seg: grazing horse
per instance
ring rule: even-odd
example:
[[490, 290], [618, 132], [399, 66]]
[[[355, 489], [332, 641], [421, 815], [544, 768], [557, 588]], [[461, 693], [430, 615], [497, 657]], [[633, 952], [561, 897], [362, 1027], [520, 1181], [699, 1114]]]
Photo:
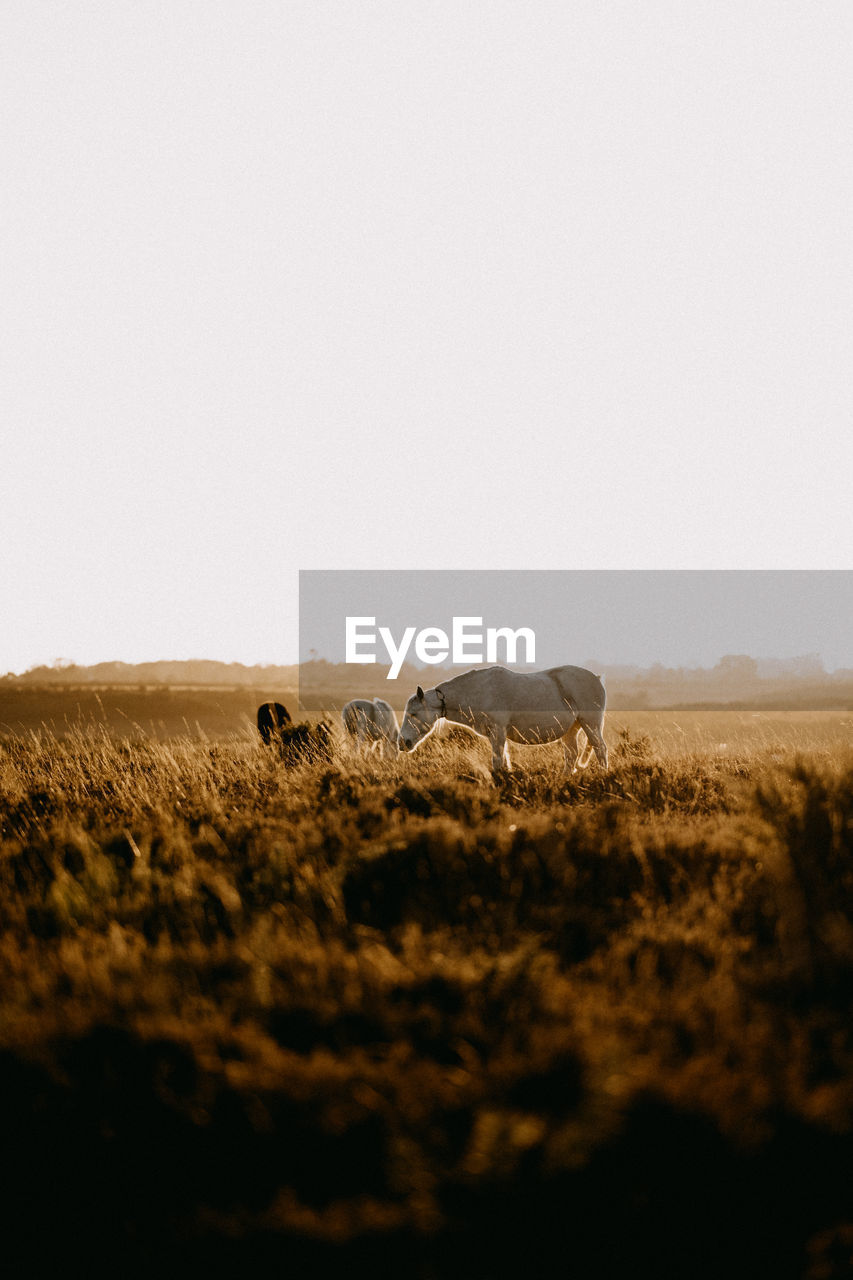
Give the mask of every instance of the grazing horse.
[[386, 754], [397, 756], [399, 729], [395, 713], [388, 702], [380, 698], [375, 698], [371, 701], [360, 699], [349, 701], [342, 710], [342, 721], [347, 735], [354, 739], [360, 748], [367, 742], [371, 751], [379, 744], [383, 759]]
[[[442, 718], [463, 725], [488, 739], [492, 747], [492, 770], [511, 769], [508, 741], [530, 745], [562, 740], [566, 769], [574, 773], [579, 765], [585, 767], [593, 750], [602, 769], [608, 767], [607, 748], [602, 734], [606, 700], [602, 678], [583, 668], [567, 665], [533, 673], [518, 673], [499, 666], [469, 671], [424, 692], [420, 686], [407, 703], [399, 739], [401, 748], [411, 752]], [[582, 728], [589, 743], [579, 763], [578, 735]]]
[[269, 745], [274, 739], [280, 743], [282, 727], [291, 723], [291, 718], [285, 706], [278, 702], [265, 702], [260, 705], [257, 711], [257, 727], [262, 740], [265, 745]]

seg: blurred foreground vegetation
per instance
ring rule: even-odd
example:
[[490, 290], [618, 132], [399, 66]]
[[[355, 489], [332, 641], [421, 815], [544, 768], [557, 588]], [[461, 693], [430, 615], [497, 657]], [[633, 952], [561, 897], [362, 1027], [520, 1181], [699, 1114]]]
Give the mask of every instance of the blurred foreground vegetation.
[[0, 1128], [8, 1188], [0, 1204], [6, 1250], [24, 1242], [33, 1265], [121, 1259], [122, 1269], [219, 1263], [334, 1275], [357, 1263], [381, 1276], [452, 1277], [537, 1275], [842, 1277], [850, 1274], [853, 1254], [853, 761], [849, 717], [666, 716], [652, 712], [608, 724], [612, 768], [564, 778], [558, 749], [515, 750], [516, 773], [492, 787], [484, 744], [452, 735], [394, 763], [346, 754], [287, 768], [246, 730], [227, 741], [115, 739], [100, 728], [10, 736], [0, 742]]

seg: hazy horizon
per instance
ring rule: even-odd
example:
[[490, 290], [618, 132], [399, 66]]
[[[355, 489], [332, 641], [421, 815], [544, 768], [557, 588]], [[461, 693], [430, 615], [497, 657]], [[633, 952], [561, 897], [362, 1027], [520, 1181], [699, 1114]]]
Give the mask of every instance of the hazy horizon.
[[[58, 655], [50, 662], [31, 662], [17, 669], [0, 667], [0, 673], [23, 674], [39, 666], [91, 666], [113, 662], [131, 665], [182, 662], [240, 663], [245, 666], [290, 666], [316, 658], [344, 662], [345, 616], [376, 616], [376, 627], [387, 625], [398, 639], [407, 627], [441, 626], [450, 631], [453, 616], [482, 616], [484, 626], [535, 627], [537, 640], [536, 668], [569, 662], [603, 669], [621, 666], [711, 669], [726, 655], [746, 655], [760, 661], [787, 661], [817, 654], [828, 672], [853, 668], [853, 571], [630, 571], [320, 570], [300, 573], [298, 651], [253, 660], [195, 653], [131, 659], [115, 656], [85, 663], [70, 655]], [[425, 668], [410, 645], [405, 665]], [[382, 665], [384, 650], [376, 643], [377, 665]]]
[[[183, 664], [212, 664], [223, 667], [238, 666], [248, 671], [275, 668], [299, 668], [302, 664], [298, 661], [279, 661], [244, 663], [237, 660], [226, 661], [197, 655], [191, 658], [151, 658], [129, 663], [121, 659], [107, 659], [87, 664], [64, 661], [60, 664], [34, 664], [21, 671], [0, 671], [0, 680], [8, 675], [23, 676], [39, 670], [61, 671], [71, 669], [86, 671], [106, 666], [142, 667]], [[746, 657], [759, 663], [791, 664], [803, 659], [815, 659], [821, 661], [826, 675], [832, 675], [839, 671], [853, 671], [853, 663], [849, 666], [829, 667], [819, 652], [815, 651], [782, 656], [771, 653], [722, 653], [710, 663], [692, 667], [686, 664], [671, 666], [656, 659], [647, 664], [629, 661], [609, 664], [611, 668], [633, 668], [643, 672], [660, 665], [668, 670], [713, 670], [726, 656]], [[406, 658], [405, 667], [415, 667], [422, 670], [430, 670], [430, 666], [410, 656]], [[588, 657], [581, 665], [594, 665], [603, 670], [607, 664], [598, 664], [594, 657]], [[344, 661], [330, 663], [334, 666], [347, 666]], [[306, 661], [330, 661], [317, 657]]]

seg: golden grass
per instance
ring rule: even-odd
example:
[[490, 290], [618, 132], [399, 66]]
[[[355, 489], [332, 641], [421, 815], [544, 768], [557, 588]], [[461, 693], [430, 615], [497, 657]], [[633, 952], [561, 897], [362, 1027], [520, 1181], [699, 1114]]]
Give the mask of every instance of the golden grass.
[[853, 1144], [853, 761], [850, 715], [637, 712], [608, 718], [612, 769], [564, 777], [559, 749], [515, 749], [516, 773], [492, 786], [485, 743], [452, 735], [393, 762], [336, 748], [332, 759], [285, 766], [245, 728], [221, 739], [123, 740], [73, 727], [62, 740], [42, 731], [0, 741], [0, 1127], [15, 1186], [2, 1203], [6, 1242], [26, 1241], [35, 1264], [82, 1252], [168, 1266], [223, 1263], [332, 1274], [359, 1263], [384, 1276], [552, 1275], [557, 1264], [580, 1275], [841, 1275], [850, 1251]]

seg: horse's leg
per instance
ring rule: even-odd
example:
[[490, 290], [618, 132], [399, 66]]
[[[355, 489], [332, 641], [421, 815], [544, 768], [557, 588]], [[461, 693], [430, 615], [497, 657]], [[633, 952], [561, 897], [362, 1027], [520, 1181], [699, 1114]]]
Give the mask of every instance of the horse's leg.
[[562, 740], [565, 764], [565, 771], [571, 774], [577, 772], [578, 767], [584, 768], [588, 762], [590, 751], [588, 744], [585, 752], [585, 758], [581, 760], [579, 766], [578, 761], [579, 752], [578, 739], [581, 728], [580, 721], [575, 721]]
[[578, 769], [586, 769], [590, 763], [593, 753], [593, 747], [588, 737], [586, 737], [586, 741], [577, 764]]
[[581, 720], [582, 727], [601, 767], [606, 770], [608, 766], [608, 750], [602, 734], [602, 724], [582, 719]]
[[488, 732], [488, 737], [492, 750], [492, 771], [498, 774], [504, 770], [511, 771], [511, 765], [505, 728], [492, 723]]

